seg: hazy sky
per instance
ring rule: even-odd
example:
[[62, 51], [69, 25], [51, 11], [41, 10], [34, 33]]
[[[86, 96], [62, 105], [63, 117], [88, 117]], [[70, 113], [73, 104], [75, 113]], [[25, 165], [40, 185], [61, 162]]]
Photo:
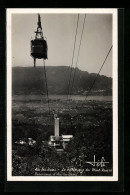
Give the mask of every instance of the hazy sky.
[[[90, 73], [97, 73], [99, 70], [112, 44], [112, 14], [87, 14], [86, 19], [81, 46], [78, 63], [78, 68], [82, 70], [88, 71]], [[41, 14], [41, 19], [43, 34], [47, 39], [48, 47], [48, 60], [46, 60], [46, 65], [55, 66], [69, 66], [71, 65], [75, 34], [76, 28], [77, 18], [78, 14]], [[35, 32], [37, 28], [37, 21], [38, 19], [37, 14], [12, 14], [12, 56], [13, 66], [33, 66], [33, 59], [30, 55], [30, 40], [35, 37]], [[112, 52], [111, 52], [100, 74], [112, 77]], [[75, 67], [76, 58], [83, 24], [84, 14], [80, 14], [78, 30], [75, 55], [73, 67]], [[43, 62], [42, 60], [37, 60], [37, 66], [41, 66]]]

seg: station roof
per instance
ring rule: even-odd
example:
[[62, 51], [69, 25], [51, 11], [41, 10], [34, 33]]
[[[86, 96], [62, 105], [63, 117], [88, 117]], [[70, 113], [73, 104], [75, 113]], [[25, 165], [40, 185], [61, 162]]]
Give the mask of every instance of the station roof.
[[69, 139], [67, 138], [72, 138], [74, 136], [72, 135], [62, 135], [62, 138]]

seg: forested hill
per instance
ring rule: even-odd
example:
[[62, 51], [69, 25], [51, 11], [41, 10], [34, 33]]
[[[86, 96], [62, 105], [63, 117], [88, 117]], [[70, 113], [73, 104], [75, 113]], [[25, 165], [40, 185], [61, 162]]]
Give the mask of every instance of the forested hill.
[[[46, 93], [44, 69], [43, 67], [35, 67], [37, 68], [31, 67], [13, 67], [12, 70], [12, 88], [13, 94], [37, 94]], [[68, 92], [68, 85], [70, 77], [70, 69], [66, 66], [46, 66], [46, 71], [48, 87], [49, 94], [67, 94]], [[73, 82], [73, 88], [70, 84], [70, 89], [72, 94], [83, 94], [87, 93], [87, 92], [94, 81], [96, 77], [96, 73], [91, 73], [91, 74], [86, 71], [82, 71], [77, 68], [76, 71], [74, 70], [76, 69], [72, 69], [72, 74], [70, 82], [71, 85]], [[104, 76], [105, 75], [99, 75], [92, 89], [92, 95], [100, 95], [98, 94], [107, 95], [111, 95], [112, 90], [112, 78]], [[75, 72], [75, 78], [73, 81], [73, 77], [74, 73]]]

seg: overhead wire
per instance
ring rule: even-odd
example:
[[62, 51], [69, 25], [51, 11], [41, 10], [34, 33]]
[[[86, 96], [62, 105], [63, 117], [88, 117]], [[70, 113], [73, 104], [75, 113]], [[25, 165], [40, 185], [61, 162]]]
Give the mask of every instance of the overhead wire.
[[48, 90], [47, 77], [46, 73], [45, 60], [43, 59], [44, 68], [45, 82], [46, 87], [47, 99], [48, 107], [50, 118], [50, 124], [51, 122], [51, 115], [50, 108], [49, 95]]
[[[76, 66], [75, 66], [73, 78], [72, 83], [71, 85], [72, 69], [72, 68], [74, 60], [75, 49], [77, 37], [77, 34], [79, 22], [79, 13], [78, 15], [76, 29], [74, 43], [72, 58], [71, 66], [68, 67], [68, 71], [70, 68], [69, 83], [68, 81], [67, 97], [67, 103], [69, 100], [69, 94], [71, 99], [71, 96], [73, 88], [75, 78], [76, 70], [77, 66], [78, 68], [78, 62], [80, 51], [82, 40], [84, 28], [86, 18], [86, 14], [85, 14], [82, 30], [79, 46], [78, 51], [76, 62]], [[86, 100], [94, 85], [104, 65], [112, 49], [113, 45], [112, 45], [107, 54], [104, 61], [103, 62], [103, 63], [100, 68], [91, 86], [89, 89], [88, 93], [86, 95], [85, 100]], [[46, 86], [47, 100], [48, 104], [49, 116], [50, 114], [50, 105], [49, 98], [48, 89], [47, 78], [46, 73], [45, 62], [43, 58], [44, 67], [45, 81]], [[51, 122], [51, 117], [50, 120]]]
[[85, 100], [86, 102], [86, 100], [94, 85], [103, 67], [112, 49], [113, 45], [112, 45], [109, 50], [103, 62], [103, 63], [100, 68], [91, 86], [89, 89], [88, 93], [86, 95]]
[[83, 24], [81, 35], [80, 42], [79, 44], [77, 57], [76, 62], [76, 66], [75, 66], [73, 78], [70, 92], [70, 99], [71, 97], [71, 96], [73, 88], [75, 78], [76, 70], [77, 66], [78, 68], [78, 62], [80, 51], [82, 40], [84, 29], [86, 17], [86, 15], [85, 13]]
[[70, 68], [72, 68], [70, 70], [70, 74], [69, 79], [67, 93], [67, 104], [68, 102], [69, 94], [70, 88], [71, 76], [72, 72], [73, 60], [74, 60], [75, 48], [77, 36], [77, 33], [79, 21], [79, 13], [78, 15], [77, 22], [75, 35], [74, 44], [72, 58], [72, 60]]

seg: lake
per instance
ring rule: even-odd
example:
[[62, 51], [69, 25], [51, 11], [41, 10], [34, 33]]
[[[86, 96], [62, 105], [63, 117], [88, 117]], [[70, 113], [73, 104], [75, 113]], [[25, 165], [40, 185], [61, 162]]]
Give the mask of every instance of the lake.
[[[112, 101], [112, 96], [88, 96], [86, 99], [86, 96], [82, 95], [71, 95], [71, 99], [77, 101], [82, 101], [86, 100], [91, 101], [89, 100], [94, 101]], [[39, 101], [43, 99], [45, 99], [48, 97], [45, 95], [40, 94], [36, 95], [13, 95], [12, 98], [13, 100], [20, 101], [31, 101], [35, 100]], [[66, 99], [67, 101], [67, 95], [49, 95], [49, 99], [54, 100], [60, 100], [60, 99], [65, 101]]]

